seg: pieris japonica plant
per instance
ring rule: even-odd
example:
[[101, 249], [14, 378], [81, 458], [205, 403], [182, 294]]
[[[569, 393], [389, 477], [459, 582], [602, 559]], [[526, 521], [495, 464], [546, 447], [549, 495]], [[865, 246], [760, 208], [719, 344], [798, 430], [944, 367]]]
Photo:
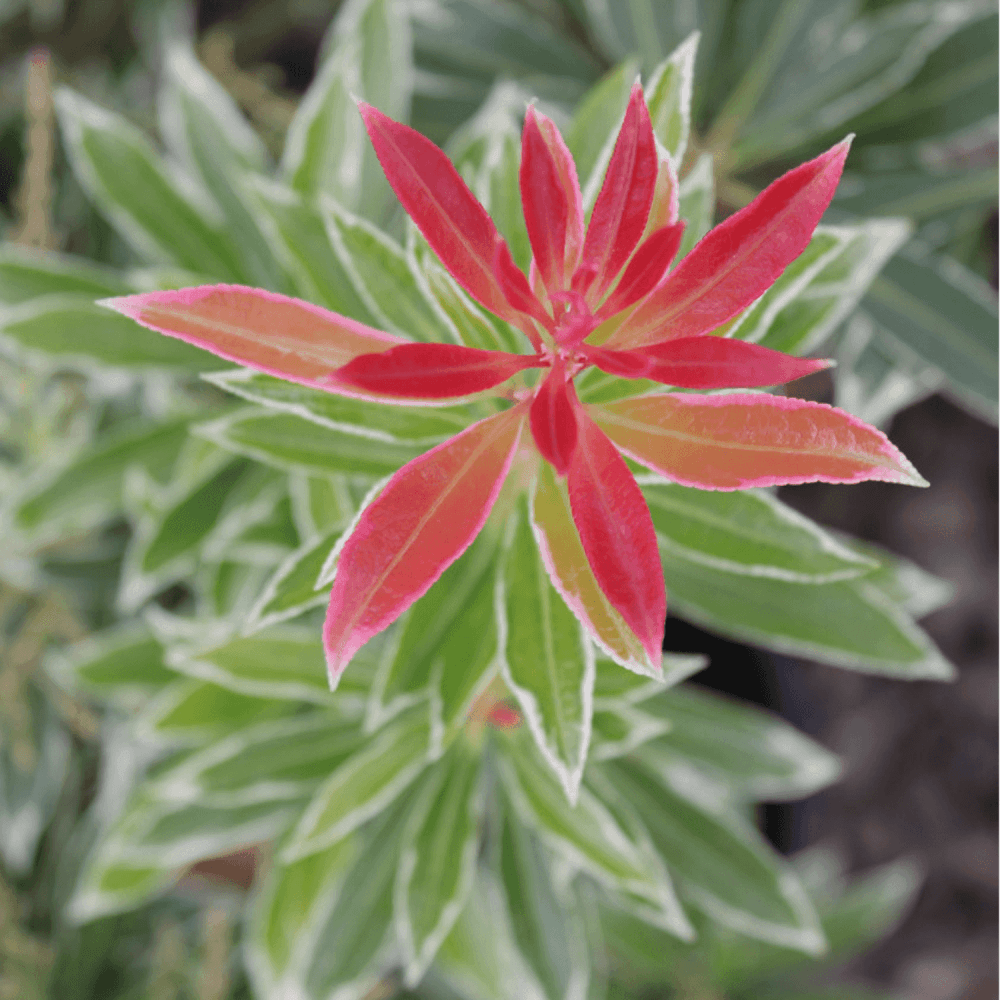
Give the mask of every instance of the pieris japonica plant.
[[[8, 310], [7, 340], [63, 358], [83, 355], [111, 398], [139, 398], [143, 424], [122, 420], [87, 449], [28, 477], [7, 514], [25, 547], [78, 532], [124, 512], [133, 532], [121, 565], [117, 625], [50, 659], [54, 678], [112, 706], [106, 757], [124, 772], [95, 805], [95, 839], [65, 914], [80, 924], [146, 903], [202, 859], [257, 845], [257, 875], [246, 918], [245, 959], [259, 997], [351, 998], [404, 985], [475, 997], [584, 997], [608, 976], [604, 941], [625, 941], [669, 954], [729, 935], [815, 956], [826, 949], [823, 925], [795, 869], [768, 846], [751, 822], [754, 802], [805, 796], [836, 778], [837, 761], [781, 720], [682, 684], [705, 659], [662, 651], [667, 608], [721, 633], [829, 663], [902, 677], [947, 677], [950, 669], [910, 617], [932, 605], [927, 575], [871, 547], [833, 536], [779, 502], [770, 487], [808, 482], [924, 484], [887, 436], [843, 410], [794, 397], [794, 381], [828, 365], [798, 354], [827, 335], [863, 291], [853, 267], [885, 257], [876, 229], [821, 226], [849, 151], [849, 139], [781, 176], [745, 208], [709, 229], [704, 186], [676, 174], [688, 139], [693, 41], [603, 114], [606, 130], [591, 161], [552, 117], [503, 87], [446, 152], [401, 122], [408, 107], [383, 65], [406, 72], [394, 6], [376, 0], [334, 34], [335, 45], [293, 123], [277, 171], [236, 109], [182, 45], [168, 52], [161, 110], [171, 168], [121, 119], [65, 90], [57, 99], [67, 150], [82, 184], [147, 267], [120, 274], [72, 261], [6, 256], [7, 286], [48, 290]], [[168, 612], [163, 592], [180, 583], [183, 598]], [[590, 122], [603, 99], [600, 89], [584, 104]]]

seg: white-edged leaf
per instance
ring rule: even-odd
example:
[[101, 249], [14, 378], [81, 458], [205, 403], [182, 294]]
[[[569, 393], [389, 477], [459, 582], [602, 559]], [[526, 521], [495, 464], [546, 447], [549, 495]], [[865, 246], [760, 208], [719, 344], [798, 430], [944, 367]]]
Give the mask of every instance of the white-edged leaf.
[[684, 257], [712, 226], [715, 213], [715, 187], [712, 154], [701, 154], [687, 174], [679, 183], [679, 217], [686, 225], [675, 263]]
[[608, 760], [627, 755], [643, 745], [669, 731], [671, 727], [670, 721], [627, 703], [612, 704], [606, 703], [594, 711], [591, 757], [595, 761]]
[[682, 163], [687, 146], [690, 129], [694, 68], [700, 33], [694, 32], [665, 60], [654, 70], [645, 86], [645, 93], [654, 133], [659, 141], [670, 155], [674, 164], [678, 165]]
[[598, 656], [596, 663], [596, 677], [594, 693], [594, 710], [610, 705], [614, 707], [619, 704], [638, 704], [687, 679], [708, 665], [707, 657], [697, 654], [664, 653], [662, 659], [662, 678], [653, 679], [626, 670], [612, 660]]
[[556, 774], [570, 802], [575, 802], [586, 761], [590, 739], [596, 669], [594, 651], [586, 632], [551, 583], [535, 542], [526, 503], [522, 503], [518, 515], [512, 522], [497, 591], [498, 610], [506, 622], [506, 639], [503, 652], [503, 677], [517, 699], [541, 755]]

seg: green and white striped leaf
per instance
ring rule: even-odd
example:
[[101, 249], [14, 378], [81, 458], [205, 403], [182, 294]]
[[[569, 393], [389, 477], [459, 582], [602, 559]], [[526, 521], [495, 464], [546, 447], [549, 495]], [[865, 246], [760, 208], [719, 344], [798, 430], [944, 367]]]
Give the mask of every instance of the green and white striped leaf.
[[758, 832], [734, 817], [701, 776], [679, 766], [656, 776], [640, 764], [621, 759], [596, 766], [587, 779], [603, 801], [621, 808], [626, 804], [638, 814], [659, 856], [680, 882], [685, 896], [716, 921], [748, 936], [818, 955], [825, 949], [821, 927], [805, 892], [786, 863], [764, 843]]
[[289, 555], [270, 578], [250, 613], [245, 628], [248, 632], [257, 631], [299, 616], [309, 609], [321, 606], [328, 601], [328, 593], [324, 587], [317, 588], [317, 583], [326, 561], [343, 532], [339, 527], [317, 540], [309, 542]]
[[669, 720], [650, 713], [634, 705], [622, 702], [616, 704], [606, 702], [600, 707], [595, 709], [593, 717], [593, 732], [591, 752], [591, 759], [596, 761], [609, 760], [630, 754], [638, 748], [669, 731], [671, 727]]
[[452, 328], [446, 314], [437, 308], [413, 257], [372, 223], [351, 214], [329, 199], [323, 199], [320, 205], [330, 241], [341, 256], [345, 269], [352, 275], [359, 293], [380, 321], [375, 325], [418, 341], [438, 342], [459, 339], [457, 331]]
[[655, 136], [669, 154], [674, 164], [678, 166], [682, 163], [687, 146], [691, 122], [691, 104], [693, 88], [694, 67], [700, 35], [695, 31], [663, 62], [654, 70], [645, 87], [645, 94]]
[[504, 556], [503, 571], [498, 580], [497, 605], [506, 622], [502, 675], [518, 702], [542, 756], [557, 776], [570, 802], [575, 802], [586, 761], [590, 739], [596, 669], [594, 649], [586, 632], [554, 588], [539, 555], [525, 501], [513, 521]]
[[686, 225], [676, 260], [681, 260], [709, 230], [712, 226], [715, 214], [715, 187], [712, 155], [707, 153], [700, 156], [679, 184], [679, 217]]
[[86, 369], [104, 365], [120, 369], [169, 368], [196, 371], [217, 367], [218, 361], [208, 352], [179, 340], [163, 336], [96, 304], [92, 295], [75, 292], [58, 292], [43, 295], [9, 307], [0, 307], [0, 342], [5, 342], [15, 354], [23, 354], [42, 362], [76, 364]]
[[65, 147], [78, 179], [105, 217], [147, 263], [175, 265], [213, 278], [245, 283], [251, 276], [245, 273], [233, 242], [220, 231], [221, 220], [205, 221], [213, 215], [213, 205], [204, 202], [189, 183], [182, 191], [174, 177], [169, 176], [163, 162], [136, 128], [122, 118], [68, 89], [60, 88], [54, 97]]
[[682, 557], [669, 548], [660, 551], [673, 608], [684, 617], [721, 634], [792, 655], [855, 670], [904, 679], [950, 679], [954, 671], [928, 637], [907, 614], [864, 578], [805, 586], [781, 580], [725, 573]]
[[426, 709], [419, 707], [413, 711], [398, 717], [373, 735], [366, 744], [335, 770], [318, 790], [304, 812], [282, 853], [283, 860], [289, 862], [332, 846], [384, 810], [415, 780], [431, 761], [431, 733]]
[[[751, 317], [744, 336], [768, 347], [788, 353], [807, 354], [817, 349], [858, 304], [888, 260], [910, 235], [910, 225], [903, 219], [875, 219], [849, 227], [825, 227], [820, 230], [820, 241], [831, 237], [841, 244], [837, 253], [829, 258], [822, 258], [823, 266], [818, 272], [810, 273], [808, 283], [796, 290], [793, 298], [786, 303], [781, 298], [781, 288], [774, 294], [775, 305], [780, 304], [778, 311], [769, 310], [765, 303], [771, 293], [765, 293], [759, 316], [753, 317], [757, 307], [751, 307]], [[736, 336], [744, 337], [742, 329]]]
[[293, 473], [288, 478], [288, 487], [295, 527], [300, 539], [312, 540], [350, 522], [356, 510], [356, 502], [351, 493], [349, 477], [340, 474], [315, 476], [305, 473]]
[[364, 740], [356, 720], [334, 711], [314, 711], [291, 718], [245, 726], [231, 735], [182, 760], [178, 765], [159, 772], [145, 786], [145, 791], [159, 801], [231, 807], [276, 800], [306, 800], [329, 774], [348, 759]]
[[225, 220], [225, 227], [242, 261], [242, 268], [253, 284], [285, 292], [287, 286], [255, 214], [251, 210], [240, 183], [242, 173], [260, 173], [267, 168], [269, 159], [263, 143], [226, 90], [201, 64], [187, 43], [177, 41], [168, 45], [164, 56], [162, 81], [157, 95], [160, 129], [168, 148], [200, 183]]
[[180, 746], [199, 746], [226, 736], [247, 726], [291, 714], [299, 707], [293, 701], [247, 696], [208, 682], [182, 677], [164, 688], [145, 704], [133, 723], [134, 730], [140, 738], [153, 743]]
[[536, 840], [507, 808], [504, 813], [498, 848], [497, 872], [506, 901], [506, 909], [514, 939], [521, 955], [543, 987], [546, 997], [556, 1000], [570, 1000], [587, 995], [590, 971], [581, 919], [565, 889], [560, 893], [553, 884], [549, 860]]
[[490, 529], [481, 532], [467, 552], [454, 563], [403, 618], [386, 644], [386, 654], [377, 671], [368, 702], [366, 728], [373, 731], [402, 710], [429, 698], [437, 732], [434, 739], [448, 738], [463, 721], [474, 697], [487, 685], [498, 667], [499, 642], [494, 599], [498, 542]]
[[929, 254], [918, 244], [914, 243], [891, 260], [875, 281], [864, 301], [864, 308], [879, 324], [879, 337], [892, 354], [900, 354], [904, 360], [915, 358], [946, 376], [948, 390], [962, 403], [978, 415], [995, 423], [997, 410], [997, 310], [995, 293], [986, 283], [952, 259]]
[[388, 406], [313, 389], [248, 369], [236, 369], [204, 375], [205, 379], [226, 391], [275, 411], [294, 415], [323, 427], [377, 441], [432, 445], [458, 433], [474, 421], [488, 415], [488, 411], [477, 410], [474, 404], [442, 406]]
[[43, 296], [55, 294], [74, 294], [94, 299], [127, 294], [133, 290], [118, 271], [92, 262], [83, 257], [36, 249], [8, 242], [0, 248], [0, 304], [10, 306]]
[[576, 805], [570, 806], [563, 790], [548, 769], [541, 767], [539, 758], [524, 737], [514, 733], [503, 746], [505, 752], [499, 763], [505, 789], [520, 818], [573, 867], [590, 875], [647, 919], [688, 940], [693, 933], [677, 900], [669, 876], [649, 844], [633, 830], [623, 828], [616, 816], [584, 785], [580, 790]]
[[26, 484], [25, 494], [14, 499], [12, 522], [16, 528], [44, 538], [85, 530], [120, 511], [123, 505], [123, 480], [126, 469], [133, 465], [141, 465], [156, 481], [167, 478], [188, 436], [189, 419], [185, 418], [158, 423], [132, 421], [127, 428], [119, 426], [96, 439], [82, 454], [66, 464], [42, 471], [37, 481]]
[[394, 442], [320, 426], [295, 414], [249, 408], [211, 422], [194, 425], [191, 432], [227, 450], [249, 457], [284, 471], [303, 471], [321, 473], [341, 472], [378, 478], [391, 474], [426, 449], [409, 444]]
[[839, 762], [835, 756], [778, 717], [752, 706], [686, 685], [669, 690], [643, 704], [645, 716], [667, 723], [667, 733], [638, 749], [636, 758], [662, 775], [689, 766], [708, 773], [714, 780], [733, 787], [747, 800], [781, 801], [810, 795], [836, 780], [840, 772]]
[[680, 557], [720, 571], [807, 584], [825, 583], [862, 576], [874, 570], [878, 564], [863, 557], [766, 491], [748, 490], [726, 493], [693, 489], [664, 481], [655, 476], [643, 475], [637, 477], [648, 503], [661, 548], [675, 553]]
[[459, 915], [471, 890], [475, 872], [485, 800], [481, 754], [465, 740], [456, 740], [434, 769], [432, 779], [423, 787], [404, 834], [394, 890], [395, 921], [403, 958], [405, 982], [412, 987], [419, 982]]
[[596, 662], [596, 677], [594, 693], [594, 709], [623, 704], [638, 704], [687, 679], [708, 665], [708, 657], [698, 654], [664, 653], [662, 659], [662, 677], [652, 678], [627, 670], [611, 660], [599, 655]]
[[835, 208], [858, 215], [908, 217], [915, 220], [927, 220], [948, 212], [973, 206], [987, 207], [996, 198], [997, 176], [995, 167], [938, 173], [913, 170], [872, 173], [847, 173], [841, 180], [834, 202]]
[[284, 185], [256, 176], [244, 176], [243, 181], [246, 196], [252, 204], [273, 253], [288, 273], [299, 296], [309, 301], [371, 326], [378, 326], [379, 322], [357, 290], [353, 280], [329, 240], [325, 224], [317, 206], [311, 203], [300, 193]]

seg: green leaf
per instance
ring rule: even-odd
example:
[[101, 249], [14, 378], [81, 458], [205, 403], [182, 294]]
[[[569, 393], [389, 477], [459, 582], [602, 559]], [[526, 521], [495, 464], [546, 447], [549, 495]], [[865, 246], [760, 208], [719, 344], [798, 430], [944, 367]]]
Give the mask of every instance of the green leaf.
[[591, 759], [597, 761], [608, 760], [630, 754], [649, 741], [653, 740], [670, 730], [670, 722], [626, 702], [616, 704], [606, 702], [594, 711]]
[[638, 813], [659, 855], [682, 884], [685, 895], [714, 920], [754, 938], [778, 943], [815, 955], [826, 947], [819, 923], [800, 884], [778, 855], [766, 846], [759, 834], [741, 821], [734, 819], [721, 803], [714, 802], [712, 787], [680, 766], [656, 775], [637, 763], [618, 760], [595, 767], [588, 779], [604, 802], [624, 801]]
[[397, 929], [403, 954], [405, 982], [412, 987], [418, 983], [461, 912], [473, 884], [479, 844], [479, 831], [485, 805], [481, 754], [465, 740], [457, 740], [434, 769], [432, 778], [422, 789], [404, 835], [394, 890], [394, 905]]
[[243, 726], [236, 732], [183, 759], [179, 764], [161, 771], [144, 785], [144, 792], [158, 801], [229, 807], [274, 800], [306, 800], [330, 773], [345, 762], [364, 741], [356, 721], [334, 711], [313, 711], [293, 718]]
[[582, 188], [590, 188], [595, 170], [601, 170], [602, 176], [627, 106], [631, 87], [636, 78], [638, 66], [634, 60], [629, 60], [609, 71], [581, 100], [565, 133], [565, 141], [574, 159]]
[[[179, 672], [250, 696], [305, 701], [327, 706], [333, 698], [329, 690], [320, 636], [315, 631], [287, 626], [276, 626], [251, 636], [232, 639], [220, 645], [204, 650], [171, 650], [167, 662]], [[359, 654], [345, 673], [337, 695], [364, 690], [368, 680], [364, 654]]]
[[745, 490], [727, 493], [694, 489], [667, 482], [651, 475], [637, 477], [646, 498], [660, 546], [690, 561], [727, 572], [808, 584], [823, 583], [857, 577], [871, 572], [877, 565], [838, 541], [819, 526], [763, 490]]
[[298, 295], [307, 300], [369, 325], [377, 326], [379, 321], [355, 286], [354, 280], [331, 245], [323, 219], [317, 206], [311, 204], [300, 194], [283, 185], [258, 177], [245, 177], [244, 184], [247, 196], [253, 203], [273, 252], [290, 276]]
[[352, 215], [328, 199], [323, 199], [321, 208], [331, 242], [340, 255], [346, 271], [352, 275], [359, 293], [378, 320], [375, 325], [419, 341], [459, 340], [457, 331], [450, 328], [446, 314], [438, 310], [417, 269], [413, 257], [370, 222]]
[[17, 351], [33, 356], [53, 356], [61, 362], [99, 363], [118, 368], [179, 368], [198, 371], [218, 368], [218, 360], [208, 352], [179, 340], [161, 335], [95, 304], [91, 294], [57, 293], [42, 295], [12, 307], [0, 309], [0, 340], [6, 340]]
[[550, 875], [550, 865], [537, 842], [507, 808], [504, 813], [498, 848], [497, 867], [506, 901], [506, 909], [517, 947], [550, 998], [561, 998], [583, 995], [590, 973], [579, 916], [557, 892]]
[[101, 839], [88, 859], [66, 909], [67, 919], [80, 923], [141, 905], [172, 882], [181, 868], [202, 859], [225, 854], [278, 836], [294, 819], [300, 808], [299, 804], [280, 800], [233, 807], [212, 807], [199, 804], [178, 804], [155, 802], [141, 793], [135, 796], [124, 813]]
[[669, 153], [674, 164], [678, 166], [682, 163], [687, 146], [691, 122], [691, 103], [693, 87], [694, 67], [700, 35], [695, 31], [665, 60], [654, 70], [646, 85], [645, 92], [654, 133], [661, 144]]
[[[837, 253], [829, 258], [818, 272], [810, 273], [808, 283], [797, 289], [789, 302], [782, 301], [780, 286], [771, 301], [780, 307], [775, 311], [763, 308], [746, 329], [745, 336], [768, 347], [788, 353], [805, 354], [817, 349], [856, 306], [891, 256], [903, 243], [909, 233], [909, 226], [904, 220], [874, 219], [853, 227], [825, 227], [819, 231], [843, 243]], [[751, 306], [751, 316], [758, 311]]]
[[250, 210], [238, 179], [244, 172], [259, 173], [266, 169], [268, 159], [265, 147], [229, 94], [201, 64], [187, 43], [175, 42], [167, 47], [164, 60], [164, 72], [158, 99], [161, 132], [171, 150], [200, 182], [224, 218], [226, 229], [242, 261], [242, 268], [253, 284], [281, 291], [287, 290], [272, 253], [255, 216]]
[[686, 225], [676, 261], [681, 260], [709, 230], [712, 226], [715, 213], [715, 190], [713, 166], [713, 157], [709, 154], [702, 154], [679, 184], [679, 218], [685, 221]]
[[564, 791], [527, 743], [525, 737], [514, 733], [504, 743], [505, 753], [499, 763], [505, 789], [521, 821], [534, 829], [540, 838], [567, 860], [572, 867], [588, 874], [639, 912], [644, 917], [687, 940], [693, 932], [677, 900], [669, 877], [649, 845], [621, 826], [618, 819], [584, 784], [574, 807], [569, 804]]
[[913, 170], [872, 173], [849, 173], [844, 176], [838, 188], [834, 203], [836, 209], [860, 215], [907, 216], [916, 220], [925, 220], [953, 210], [973, 206], [987, 207], [996, 197], [997, 173], [994, 167], [980, 169], [931, 173]]
[[499, 645], [494, 598], [496, 573], [497, 539], [492, 531], [482, 531], [467, 552], [448, 568], [396, 628], [372, 685], [368, 705], [366, 727], [373, 730], [404, 709], [430, 697], [435, 719], [448, 733], [463, 722], [472, 701], [496, 673]]
[[60, 293], [78, 294], [93, 299], [127, 294], [132, 290], [119, 272], [96, 264], [82, 257], [60, 254], [53, 251], [42, 251], [12, 243], [0, 247], [0, 303], [7, 306], [14, 305], [42, 296]]
[[293, 473], [288, 478], [289, 495], [292, 505], [292, 512], [297, 533], [300, 538], [313, 540], [335, 528], [348, 524], [355, 514], [356, 503], [351, 494], [349, 479], [345, 476], [337, 474], [329, 476], [304, 473]]
[[271, 577], [248, 616], [246, 627], [247, 631], [256, 631], [298, 616], [310, 609], [325, 604], [329, 599], [325, 588], [317, 588], [317, 583], [324, 566], [343, 530], [339, 528], [316, 540], [308, 542], [288, 556]]
[[380, 478], [391, 473], [426, 450], [412, 445], [382, 440], [375, 434], [362, 435], [359, 427], [347, 432], [319, 426], [315, 422], [290, 413], [270, 412], [249, 408], [212, 422], [192, 426], [192, 432], [227, 450], [253, 458], [268, 465], [287, 471], [343, 472]]
[[948, 379], [947, 389], [975, 413], [995, 422], [997, 411], [997, 312], [995, 294], [983, 281], [952, 259], [923, 253], [919, 244], [911, 244], [906, 251], [894, 257], [875, 281], [864, 301], [864, 308], [879, 324], [890, 348], [916, 357], [940, 371]]
[[594, 693], [594, 709], [623, 704], [639, 704], [670, 687], [685, 680], [708, 665], [708, 658], [699, 654], [664, 653], [662, 659], [662, 677], [655, 679], [627, 670], [609, 659], [599, 655], [596, 662], [596, 679]]
[[596, 667], [594, 651], [587, 634], [554, 588], [543, 565], [531, 527], [526, 501], [520, 508], [507, 544], [502, 575], [499, 582], [498, 601], [507, 623], [503, 665], [503, 678], [517, 699], [541, 755], [556, 774], [570, 802], [575, 802], [587, 757], [590, 740]]
[[293, 702], [247, 696], [208, 682], [182, 678], [165, 687], [145, 705], [135, 720], [136, 731], [151, 742], [184, 745], [201, 745], [263, 720], [278, 718], [294, 711], [297, 706]]
[[420, 774], [430, 761], [431, 735], [426, 708], [417, 708], [412, 712], [398, 717], [371, 737], [369, 741], [334, 771], [318, 790], [302, 816], [282, 854], [283, 861], [292, 861], [324, 849], [339, 841], [390, 805]]
[[202, 216], [211, 214], [211, 206], [191, 201], [191, 190], [181, 191], [165, 170], [164, 164], [137, 129], [119, 116], [96, 105], [64, 87], [56, 92], [55, 103], [66, 149], [77, 178], [111, 224], [144, 260], [150, 263], [172, 264], [223, 280], [246, 281], [249, 276], [244, 273], [233, 243]]
[[164, 648], [143, 625], [135, 623], [124, 623], [91, 635], [68, 647], [50, 651], [45, 658], [45, 668], [55, 679], [69, 688], [100, 698], [135, 704], [177, 679], [177, 673], [164, 665]]
[[666, 734], [638, 749], [636, 758], [658, 773], [666, 774], [689, 765], [706, 772], [715, 780], [736, 789], [744, 798], [780, 801], [810, 795], [836, 780], [840, 772], [837, 758], [778, 717], [756, 708], [686, 685], [668, 690], [643, 704], [645, 714], [670, 724]]
[[168, 475], [187, 437], [189, 420], [185, 418], [155, 424], [131, 422], [127, 428], [119, 427], [97, 439], [82, 454], [60, 469], [51, 470], [41, 484], [35, 483], [26, 497], [19, 498], [13, 512], [13, 522], [21, 529], [48, 536], [62, 532], [82, 531], [93, 526], [122, 508], [122, 481], [126, 469], [133, 464], [143, 466], [154, 478], [161, 479]]
[[865, 672], [907, 679], [950, 679], [954, 671], [927, 637], [898, 606], [889, 601], [877, 588], [862, 579], [805, 586], [780, 580], [724, 573], [686, 559], [666, 548], [660, 551], [673, 608], [684, 617], [721, 634], [797, 656]]
[[327, 428], [379, 441], [432, 445], [458, 433], [489, 412], [476, 410], [475, 404], [436, 407], [428, 406], [390, 406], [320, 391], [247, 369], [234, 370], [206, 375], [205, 379], [226, 391], [273, 410], [291, 414]]

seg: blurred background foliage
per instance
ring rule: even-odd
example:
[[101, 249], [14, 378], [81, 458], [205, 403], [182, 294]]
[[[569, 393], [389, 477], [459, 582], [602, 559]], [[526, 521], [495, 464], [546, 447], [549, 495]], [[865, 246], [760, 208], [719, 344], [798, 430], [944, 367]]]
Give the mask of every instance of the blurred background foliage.
[[[459, 149], [465, 125], [504, 82], [508, 102], [537, 97], [562, 125], [592, 85], [621, 90], [635, 72], [648, 73], [695, 29], [701, 33], [694, 91], [694, 129], [681, 175], [699, 169], [714, 182], [717, 218], [741, 206], [778, 173], [852, 131], [858, 136], [830, 221], [893, 216], [910, 222], [905, 240], [836, 335], [836, 402], [883, 426], [904, 408], [938, 391], [980, 421], [996, 422], [996, 287], [997, 13], [993, 3], [884, 0], [414, 0], [410, 7], [414, 55], [412, 123], [434, 140]], [[118, 809], [128, 781], [114, 781], [115, 722], [87, 701], [70, 695], [38, 668], [46, 649], [111, 625], [129, 528], [122, 518], [80, 517], [79, 527], [5, 559], [0, 584], [0, 856], [0, 997], [219, 999], [251, 996], [235, 952], [242, 896], [255, 862], [244, 855], [190, 872], [172, 894], [138, 910], [71, 928], [59, 918], [102, 811]], [[4, 242], [77, 254], [109, 267], [102, 286], [88, 271], [79, 290], [106, 295], [121, 291], [115, 269], [136, 267], [136, 254], [94, 208], [70, 170], [56, 131], [50, 93], [56, 79], [155, 134], [161, 34], [169, 29], [192, 34], [200, 60], [240, 106], [274, 157], [324, 50], [332, 5], [314, 0], [203, 2], [194, 9], [151, 0], [4, 0], [0, 5], [0, 226]], [[186, 399], [170, 395], [166, 383], [60, 365], [35, 367], [16, 354], [0, 356], [0, 490], [21, 489], [25, 476], [65, 460], [108, 429], [120, 429], [141, 409], [183, 423], [213, 388], [188, 386]], [[711, 932], [680, 957], [676, 940], [645, 937], [624, 920], [607, 942], [613, 997], [819, 997], [824, 968]], [[833, 859], [819, 850], [798, 859], [840, 963], [890, 929], [917, 892], [918, 874], [904, 862], [849, 884]], [[105, 475], [87, 486], [94, 496], [120, 488], [121, 464], [110, 454]], [[9, 282], [0, 291], [5, 309], [31, 296]], [[168, 610], [183, 606], [189, 595], [178, 587], [158, 597]], [[830, 400], [831, 386], [818, 379], [813, 395]], [[826, 997], [863, 995], [840, 987]], [[164, 455], [180, 444], [163, 439]]]

